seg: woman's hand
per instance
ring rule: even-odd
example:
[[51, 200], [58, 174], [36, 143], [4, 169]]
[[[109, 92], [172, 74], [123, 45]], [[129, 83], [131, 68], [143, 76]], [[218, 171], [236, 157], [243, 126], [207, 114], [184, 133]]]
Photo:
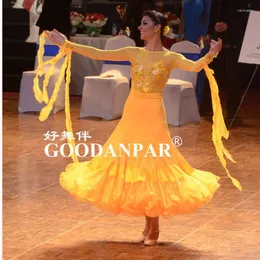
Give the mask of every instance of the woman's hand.
[[63, 45], [67, 39], [67, 37], [66, 36], [62, 34], [58, 31], [54, 29], [54, 30], [50, 32], [51, 31], [46, 31], [46, 33], [49, 39], [54, 43], [59, 46]]
[[222, 39], [218, 38], [218, 42], [217, 42], [213, 40], [211, 40], [210, 45], [209, 55], [213, 57], [217, 55], [216, 54], [220, 52], [222, 48]]

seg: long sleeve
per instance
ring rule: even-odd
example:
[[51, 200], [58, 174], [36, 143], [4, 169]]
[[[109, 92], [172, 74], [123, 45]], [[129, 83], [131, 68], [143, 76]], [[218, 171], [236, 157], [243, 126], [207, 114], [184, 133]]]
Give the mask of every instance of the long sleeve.
[[202, 70], [205, 66], [205, 64], [209, 64], [213, 59], [213, 57], [208, 54], [201, 58], [197, 61], [193, 61], [185, 58], [182, 54], [173, 53], [173, 68], [177, 68], [182, 69], [188, 71], [194, 72], [198, 72]]
[[114, 50], [103, 50], [88, 46], [77, 44], [66, 40], [65, 44], [65, 48], [82, 55], [92, 59], [99, 60], [123, 61], [130, 61], [130, 62], [135, 59], [135, 55], [137, 51], [137, 47], [127, 47], [121, 48]]

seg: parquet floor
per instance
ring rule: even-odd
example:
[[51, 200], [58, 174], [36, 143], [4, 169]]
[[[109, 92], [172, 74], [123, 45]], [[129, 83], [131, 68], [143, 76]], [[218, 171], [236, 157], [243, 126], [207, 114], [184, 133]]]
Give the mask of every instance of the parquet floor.
[[[203, 119], [199, 125], [192, 124], [179, 128], [170, 126], [171, 136], [180, 136], [184, 143], [178, 148], [190, 164], [196, 168], [210, 171], [217, 175], [223, 176], [221, 187], [214, 198], [210, 203], [193, 214], [178, 216], [167, 220], [161, 219], [160, 226], [161, 231], [158, 245], [153, 247], [146, 247], [138, 242], [144, 225], [144, 218], [132, 218], [104, 213], [90, 205], [74, 201], [59, 185], [58, 179], [60, 174], [71, 159], [60, 156], [53, 158], [48, 158], [43, 151], [48, 141], [44, 140], [44, 134], [48, 131], [55, 131], [59, 133], [65, 130], [64, 112], [53, 115], [45, 122], [40, 122], [36, 114], [32, 113], [18, 114], [17, 109], [18, 98], [14, 96], [4, 97], [3, 104], [3, 247], [3, 259], [36, 260], [72, 260], [76, 259], [99, 260], [119, 259], [136, 260], [227, 260], [255, 260], [260, 259], [260, 115], [260, 106], [249, 106], [241, 111], [242, 116], [245, 120], [245, 124], [231, 129], [229, 141], [225, 143], [237, 163], [235, 164], [227, 163], [231, 173], [239, 179], [243, 187], [243, 192], [238, 191], [227, 177], [218, 160], [211, 139], [211, 123]], [[118, 120], [110, 121], [95, 119], [79, 119], [80, 99], [72, 99], [72, 110], [73, 126], [75, 131], [88, 131], [92, 136], [92, 142], [103, 144], [117, 125]]]

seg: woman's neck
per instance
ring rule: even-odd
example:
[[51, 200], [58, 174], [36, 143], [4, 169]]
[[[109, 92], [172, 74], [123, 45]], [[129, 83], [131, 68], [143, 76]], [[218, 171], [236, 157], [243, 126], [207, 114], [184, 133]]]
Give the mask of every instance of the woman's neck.
[[144, 48], [148, 51], [162, 51], [166, 50], [163, 46], [161, 40], [157, 38], [153, 38], [155, 39], [152, 39], [148, 41], [147, 42]]

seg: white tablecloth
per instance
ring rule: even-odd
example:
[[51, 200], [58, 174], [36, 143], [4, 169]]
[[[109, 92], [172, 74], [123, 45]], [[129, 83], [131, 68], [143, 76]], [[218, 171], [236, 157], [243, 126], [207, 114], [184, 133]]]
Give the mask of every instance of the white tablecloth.
[[[78, 53], [73, 53], [72, 58], [71, 76], [70, 93], [72, 95], [82, 95], [83, 88], [84, 82], [84, 77], [87, 76], [95, 76], [100, 74], [101, 73], [103, 61], [93, 60], [81, 55], [77, 54]], [[106, 41], [112, 36], [108, 35], [102, 35], [98, 37], [89, 37], [81, 35], [75, 35], [77, 36], [70, 37], [70, 41], [80, 44], [90, 46], [101, 49], [104, 49]]]

